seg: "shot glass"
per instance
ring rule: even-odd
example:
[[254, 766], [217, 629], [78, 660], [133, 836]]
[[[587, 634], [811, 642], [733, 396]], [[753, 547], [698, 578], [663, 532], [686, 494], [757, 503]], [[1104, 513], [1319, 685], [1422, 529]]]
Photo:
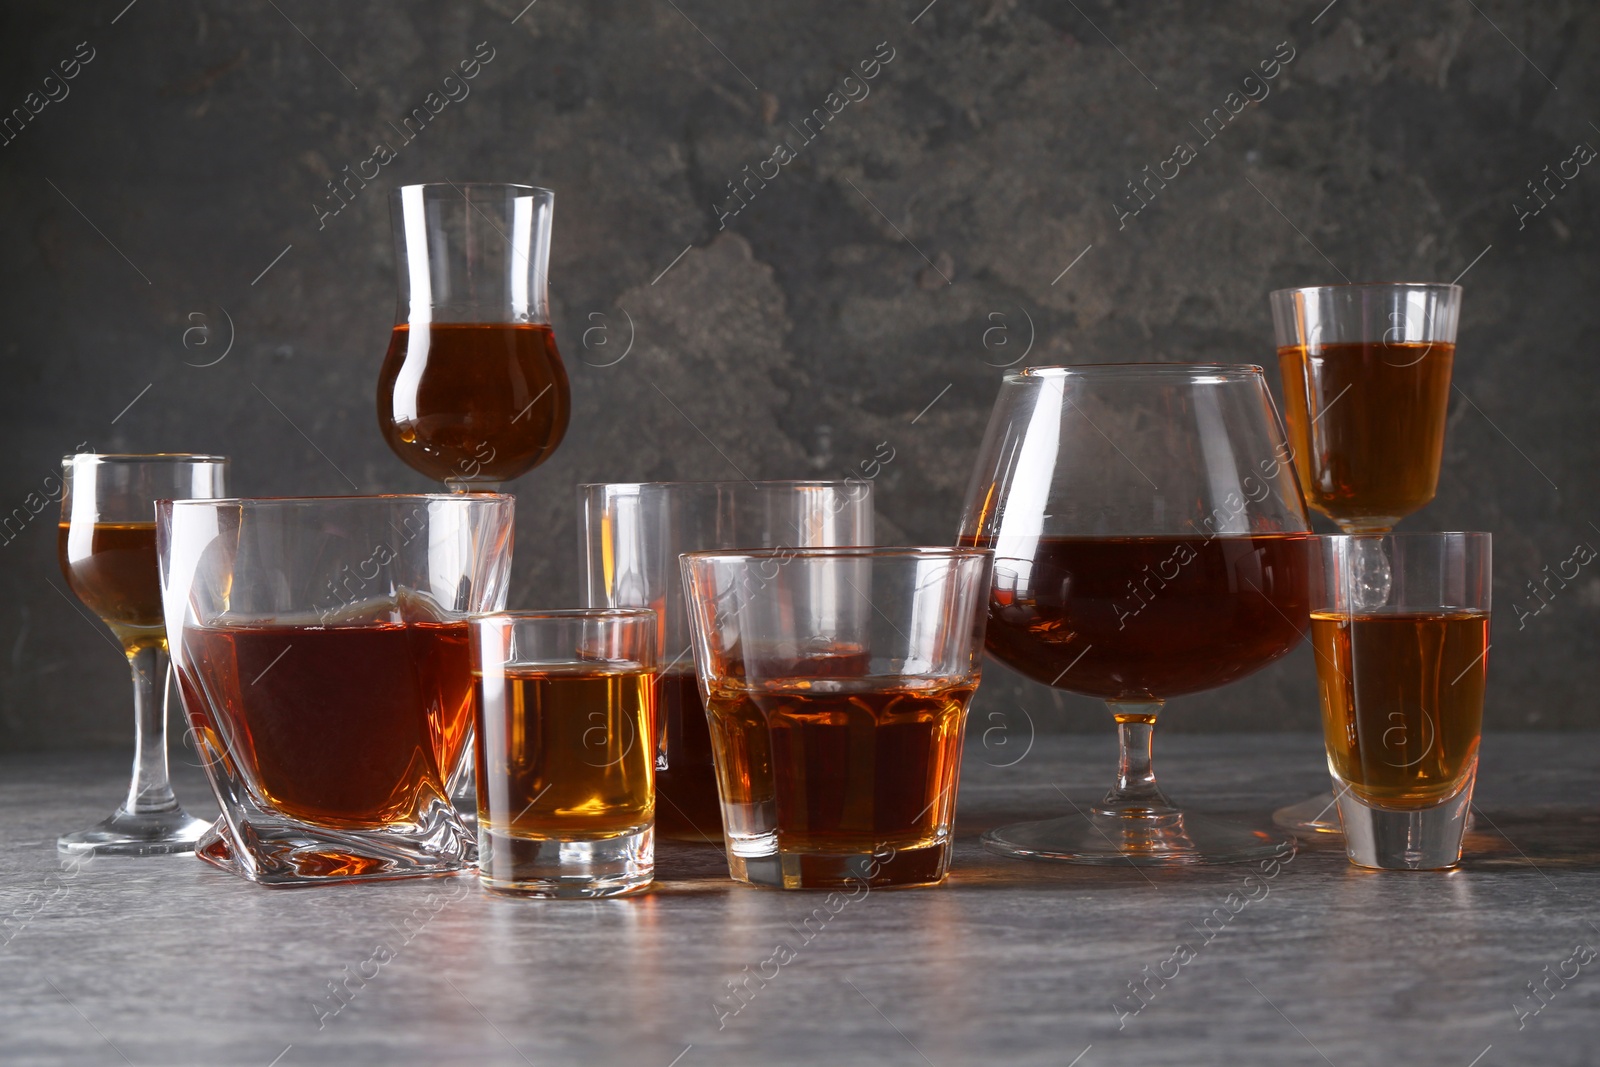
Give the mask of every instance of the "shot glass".
[[494, 613], [470, 622], [476, 723], [475, 761], [478, 808], [478, 861], [482, 885], [492, 890], [537, 897], [596, 898], [643, 892], [653, 879], [655, 802], [654, 761], [657, 616], [647, 609]]
[[965, 717], [979, 679], [992, 553], [976, 548], [819, 548], [730, 553], [698, 552], [681, 556], [698, 674], [708, 716], [731, 876], [747, 884], [784, 889], [833, 889], [938, 883], [948, 871]]
[[293, 885], [451, 873], [472, 866], [474, 843], [448, 799], [470, 739], [472, 682], [467, 617], [504, 607], [511, 556], [514, 500], [508, 496], [479, 494], [161, 501], [157, 506], [157, 540], [166, 634], [188, 719], [222, 814], [196, 845], [199, 857], [260, 884]]
[[1491, 535], [1480, 531], [1336, 536], [1320, 538], [1320, 581], [1314, 584], [1311, 624], [1328, 758], [1350, 861], [1358, 866], [1387, 869], [1442, 869], [1458, 863], [1477, 770], [1488, 653], [1491, 598]]

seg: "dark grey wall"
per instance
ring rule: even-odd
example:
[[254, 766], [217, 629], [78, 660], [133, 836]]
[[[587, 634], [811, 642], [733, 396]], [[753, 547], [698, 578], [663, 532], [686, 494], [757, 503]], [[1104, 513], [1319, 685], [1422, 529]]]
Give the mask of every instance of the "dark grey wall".
[[[573, 484], [583, 480], [846, 475], [888, 441], [896, 457], [876, 479], [886, 539], [947, 543], [1000, 372], [1031, 343], [1027, 363], [1126, 359], [1272, 361], [1265, 293], [1275, 287], [1350, 279], [1462, 279], [1467, 291], [1440, 497], [1409, 528], [1493, 529], [1498, 543], [1490, 723], [1500, 726], [1596, 726], [1600, 570], [1587, 569], [1519, 628], [1528, 582], [1584, 541], [1598, 545], [1596, 163], [1534, 215], [1526, 184], [1600, 138], [1600, 13], [1585, 3], [1442, 0], [1200, 4], [1022, 0], [719, 4], [703, 0], [539, 0], [435, 5], [26, 0], [0, 11], [0, 110], [61, 93], [0, 149], [0, 300], [4, 301], [1, 513], [23, 508], [80, 441], [100, 450], [209, 450], [233, 455], [235, 490], [249, 495], [428, 489], [387, 450], [375, 427], [373, 392], [395, 300], [384, 187], [442, 178], [530, 181], [557, 189], [552, 302], [576, 398], [572, 429], [558, 457], [520, 482], [516, 604], [575, 602]], [[127, 684], [115, 654], [61, 592], [50, 507], [0, 546], [0, 748], [127, 742]], [[1233, 689], [1179, 702], [1175, 728], [1312, 728], [1313, 668], [1305, 649]], [[1250, 105], [1138, 215], [1118, 220], [1124, 184], [1164, 158], [1263, 61], [1292, 53], [1263, 103]], [[1095, 729], [1108, 726], [1093, 703], [1051, 694], [993, 668], [978, 723]], [[410, 145], [392, 129], [483, 41], [494, 57]], [[318, 222], [328, 180], [371, 156], [379, 140], [399, 154], [350, 205]], [[789, 126], [827, 102], [860, 61], [893, 56], [809, 145]], [[739, 211], [726, 186], [788, 139], [798, 155]], [[45, 80], [82, 42], [94, 57], [67, 83]]]

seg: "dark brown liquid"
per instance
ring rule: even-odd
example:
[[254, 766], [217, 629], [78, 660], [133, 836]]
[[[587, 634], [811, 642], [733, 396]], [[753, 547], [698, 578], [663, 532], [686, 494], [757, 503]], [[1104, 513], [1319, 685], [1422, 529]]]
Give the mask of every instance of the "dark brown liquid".
[[[1308, 627], [1310, 534], [1277, 534], [1260, 536], [1077, 538], [1040, 538], [1031, 562], [1007, 559], [997, 551], [985, 646], [994, 657], [1038, 682], [1110, 701], [1151, 701], [1209, 689], [1237, 681], [1297, 646]], [[992, 539], [965, 538], [963, 542], [993, 548]]]
[[466, 622], [407, 622], [343, 627], [188, 627], [184, 631], [186, 654], [178, 674], [190, 723], [212, 751], [220, 752], [269, 807], [291, 818], [331, 828], [370, 828], [412, 820], [431, 799], [448, 804], [447, 779], [460, 762], [470, 722], [472, 680]]
[[102, 618], [130, 651], [145, 647], [166, 647], [154, 523], [95, 523], [86, 545], [72, 545], [70, 523], [58, 524], [58, 560], [70, 589], [89, 609]]
[[641, 831], [653, 816], [652, 676], [649, 672], [576, 668], [550, 670], [507, 667], [502, 685], [476, 676], [477, 723], [476, 776], [480, 825], [513, 837], [565, 840], [599, 839]]
[[659, 675], [656, 682], [656, 710], [663, 747], [655, 778], [657, 798], [656, 824], [659, 836], [672, 840], [722, 842], [722, 820], [710, 732], [695, 673], [676, 671]]
[[1487, 668], [1488, 613], [1475, 612], [1349, 615], [1313, 613], [1310, 632], [1316, 653], [1325, 734], [1332, 767], [1362, 800], [1388, 808], [1425, 808], [1455, 795], [1465, 783], [1478, 751]]
[[391, 449], [413, 468], [436, 480], [458, 483], [496, 483], [518, 477], [551, 457], [567, 430], [571, 401], [567, 376], [549, 325], [436, 323], [414, 338], [408, 324], [396, 325], [379, 379], [378, 414], [380, 428]]
[[1449, 399], [1454, 350], [1453, 343], [1381, 343], [1375, 342], [1282, 347], [1279, 351], [1289, 440], [1307, 504], [1352, 530], [1383, 530], [1432, 501], [1437, 488]]
[[754, 684], [730, 678], [712, 692], [708, 708], [721, 786], [733, 819], [740, 808], [755, 812], [775, 809], [779, 851], [786, 853], [870, 853], [887, 848], [911, 852], [944, 843], [953, 814], [965, 715], [975, 684], [887, 687], [866, 679], [800, 677]]

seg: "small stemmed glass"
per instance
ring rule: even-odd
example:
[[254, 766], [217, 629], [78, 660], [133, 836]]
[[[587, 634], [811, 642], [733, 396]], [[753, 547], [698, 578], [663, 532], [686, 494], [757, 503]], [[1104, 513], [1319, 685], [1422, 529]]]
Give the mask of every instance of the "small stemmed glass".
[[128, 455], [77, 454], [63, 459], [64, 487], [57, 545], [60, 564], [72, 593], [108, 625], [123, 649], [132, 670], [136, 723], [133, 775], [127, 797], [115, 813], [95, 826], [60, 836], [57, 848], [70, 854], [144, 855], [189, 852], [210, 823], [190, 816], [179, 804], [169, 783], [166, 730], [170, 683], [167, 638], [164, 626], [156, 541], [155, 502], [161, 499], [216, 498], [224, 496], [228, 460], [222, 456], [182, 454]]

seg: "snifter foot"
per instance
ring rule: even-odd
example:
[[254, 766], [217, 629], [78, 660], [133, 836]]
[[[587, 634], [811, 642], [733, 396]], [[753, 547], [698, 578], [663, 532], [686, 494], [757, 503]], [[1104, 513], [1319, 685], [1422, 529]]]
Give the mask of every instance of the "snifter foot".
[[1046, 820], [1005, 825], [984, 834], [981, 842], [990, 853], [1017, 858], [1103, 865], [1172, 866], [1245, 862], [1278, 856], [1293, 843], [1280, 835], [1201, 815], [1176, 813], [1147, 816], [1125, 813], [1112, 814], [1096, 811]]
[[1338, 811], [1333, 793], [1323, 793], [1299, 803], [1285, 806], [1274, 811], [1272, 818], [1274, 825], [1294, 833], [1313, 834], [1342, 834]]
[[122, 809], [93, 827], [60, 836], [57, 841], [58, 851], [72, 855], [107, 855], [142, 856], [189, 853], [195, 850], [197, 841], [211, 826], [210, 822], [193, 817], [179, 806], [170, 810], [152, 813], [135, 813]]

